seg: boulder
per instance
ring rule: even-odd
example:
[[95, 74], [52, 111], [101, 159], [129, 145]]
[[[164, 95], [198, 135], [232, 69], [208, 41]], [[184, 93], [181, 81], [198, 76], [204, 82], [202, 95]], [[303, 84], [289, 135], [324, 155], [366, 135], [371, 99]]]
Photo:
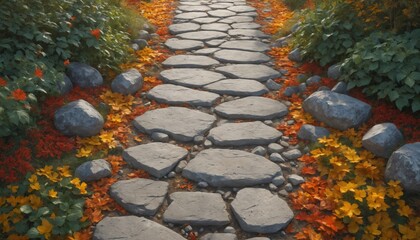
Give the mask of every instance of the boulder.
[[112, 82], [111, 87], [112, 91], [126, 95], [133, 94], [135, 93], [142, 87], [143, 83], [143, 79], [141, 74], [135, 69], [131, 69], [127, 71], [118, 75]]
[[86, 162], [77, 167], [75, 171], [75, 176], [79, 178], [82, 181], [86, 182], [99, 180], [99, 179], [111, 176], [112, 174], [111, 167], [109, 163], [106, 160], [102, 159], [96, 159], [98, 160], [94, 160]]
[[96, 87], [102, 85], [103, 83], [103, 79], [99, 71], [89, 65], [77, 62], [73, 62], [68, 65], [66, 73], [74, 85], [80, 86], [82, 88]]
[[292, 50], [289, 54], [288, 56], [289, 60], [296, 62], [301, 62], [303, 61], [303, 57], [301, 53], [300, 49], [296, 48], [297, 49]]
[[393, 123], [381, 123], [383, 124], [378, 124], [372, 127], [363, 137], [362, 141], [363, 147], [375, 154], [375, 155], [380, 157], [389, 158], [394, 151], [403, 144], [404, 140], [402, 133], [398, 129]]
[[89, 103], [84, 100], [77, 100], [67, 104], [56, 111], [54, 115], [54, 122], [55, 126], [59, 131], [65, 135], [70, 136], [90, 137], [99, 133], [103, 127], [104, 123], [104, 120], [101, 114]]
[[303, 109], [310, 114], [317, 120], [323, 122], [329, 126], [341, 130], [345, 130], [351, 128], [356, 128], [368, 120], [371, 114], [371, 106], [363, 102], [349, 96], [329, 91], [324, 90], [322, 91], [318, 91], [309, 96], [303, 103]]
[[312, 142], [316, 142], [318, 138], [323, 138], [321, 137], [329, 136], [330, 134], [329, 130], [325, 128], [321, 127], [314, 126], [309, 124], [303, 124], [298, 133], [298, 137], [301, 139], [306, 140], [308, 140]]
[[410, 144], [406, 144], [394, 152], [388, 160], [385, 172], [385, 177], [387, 181], [392, 180], [399, 180], [406, 192], [420, 194], [420, 142]]
[[341, 81], [337, 83], [331, 90], [333, 92], [344, 94], [347, 94], [348, 90], [347, 92], [347, 84], [345, 82], [341, 82]]
[[58, 92], [60, 95], [64, 95], [71, 91], [73, 89], [73, 85], [70, 79], [65, 75], [64, 75], [62, 79], [58, 80], [57, 79], [57, 84]]
[[341, 75], [341, 64], [335, 64], [331, 66], [328, 69], [327, 74], [328, 78], [333, 78], [331, 79], [337, 80]]

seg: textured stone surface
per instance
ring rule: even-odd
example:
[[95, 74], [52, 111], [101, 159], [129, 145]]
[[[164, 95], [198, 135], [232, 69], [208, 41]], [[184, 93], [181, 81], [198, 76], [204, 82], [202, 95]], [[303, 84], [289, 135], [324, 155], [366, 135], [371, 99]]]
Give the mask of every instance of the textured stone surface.
[[213, 4], [209, 5], [210, 8], [215, 9], [225, 9], [234, 5], [231, 3], [220, 2]]
[[265, 38], [269, 38], [269, 35], [266, 34], [259, 30], [251, 29], [231, 29], [233, 30], [229, 30], [228, 33], [231, 36], [243, 36], [250, 37]]
[[367, 121], [371, 114], [371, 106], [367, 104], [349, 96], [324, 90], [316, 92], [309, 96], [302, 104], [304, 110], [312, 115], [316, 119], [323, 122], [329, 126], [341, 130], [345, 130], [349, 128], [357, 128], [366, 121]]
[[165, 70], [161, 72], [159, 77], [164, 81], [168, 83], [190, 87], [202, 87], [209, 84], [216, 82], [227, 77], [223, 76], [225, 75], [215, 72], [201, 69], [187, 68], [181, 68], [179, 69], [173, 69]]
[[208, 233], [201, 237], [200, 240], [238, 240], [238, 239], [235, 234], [231, 233]]
[[210, 47], [216, 47], [225, 42], [227, 41], [223, 39], [213, 39], [215, 40], [210, 40], [205, 42], [205, 44], [209, 46]]
[[239, 50], [251, 51], [260, 52], [266, 51], [270, 49], [270, 47], [266, 44], [256, 40], [234, 40], [232, 41], [228, 41], [220, 45], [220, 48], [232, 49]]
[[234, 78], [239, 78], [252, 79], [257, 80], [262, 82], [267, 80], [271, 78], [275, 78], [280, 77], [280, 73], [277, 71], [271, 68], [264, 65], [248, 64], [233, 64], [235, 65], [230, 65], [216, 68], [216, 71], [224, 74], [229, 77]]
[[228, 224], [230, 221], [226, 205], [220, 194], [216, 193], [192, 192], [175, 192], [170, 195], [170, 200], [172, 201], [163, 216], [163, 221], [176, 224], [189, 224], [197, 226], [222, 226]]
[[218, 10], [213, 10], [208, 12], [209, 15], [213, 17], [228, 17], [236, 15], [236, 13], [228, 10], [222, 9]]
[[208, 40], [224, 38], [228, 36], [226, 33], [217, 31], [196, 31], [194, 32], [190, 32], [179, 34], [177, 36], [184, 39], [199, 40], [204, 41], [208, 41]]
[[389, 158], [394, 151], [398, 148], [404, 143], [404, 139], [402, 134], [396, 126], [392, 123], [381, 123], [383, 124], [378, 124], [374, 126], [363, 136], [362, 143], [363, 147], [375, 154], [375, 155], [380, 157]]
[[99, 71], [92, 67], [86, 64], [77, 62], [71, 62], [67, 67], [66, 73], [67, 75], [74, 85], [80, 86], [82, 88], [96, 87], [102, 85], [103, 83], [103, 79]]
[[188, 163], [187, 167], [183, 170], [182, 175], [187, 178], [197, 182], [204, 181], [208, 183], [209, 185], [217, 187], [239, 187], [252, 186], [265, 183], [269, 183], [277, 174], [281, 173], [280, 167], [261, 156], [240, 150], [220, 149], [208, 149], [203, 151], [202, 151], [193, 159]]
[[57, 88], [60, 95], [62, 95], [66, 94], [72, 90], [73, 89], [73, 85], [71, 81], [67, 76], [68, 75], [64, 75], [62, 79], [57, 79]]
[[248, 12], [256, 11], [255, 7], [247, 6], [243, 5], [245, 6], [234, 6], [227, 8], [228, 10], [239, 13]]
[[76, 100], [65, 105], [60, 108], [55, 112], [54, 117], [54, 125], [59, 131], [65, 135], [69, 136], [73, 136], [88, 137], [93, 136], [99, 133], [103, 129], [104, 120], [101, 114], [89, 103], [84, 100]]
[[124, 160], [132, 167], [136, 169], [142, 169], [146, 171], [150, 174], [155, 177], [160, 178], [166, 175], [173, 170], [179, 161], [187, 156], [188, 152], [186, 149], [171, 144], [165, 143], [148, 143], [128, 148], [123, 151], [122, 155]]
[[135, 178], [128, 180], [122, 180], [118, 181], [111, 186], [109, 192], [110, 196], [120, 205], [126, 210], [131, 213], [136, 215], [143, 216], [151, 216], [155, 215], [157, 211], [163, 202], [167, 193], [168, 189], [168, 183], [161, 181], [154, 181], [149, 179], [139, 178]]
[[335, 64], [331, 66], [328, 69], [327, 73], [328, 77], [336, 80], [337, 79], [341, 76], [341, 64]]
[[344, 94], [347, 94], [348, 90], [347, 92], [347, 83], [341, 81], [337, 83], [331, 90], [333, 92]]
[[172, 50], [192, 50], [199, 49], [203, 47], [204, 47], [204, 43], [200, 41], [193, 40], [189, 40], [172, 38], [170, 39], [169, 39], [165, 42], [165, 46], [166, 46]]
[[232, 28], [230, 26], [230, 25], [223, 23], [211, 23], [209, 24], [205, 24], [201, 25], [201, 30], [214, 31], [218, 31], [225, 32]]
[[285, 201], [281, 199], [276, 195], [271, 194], [271, 192], [265, 189], [257, 188], [246, 188], [239, 191], [235, 199], [231, 204], [234, 214], [242, 229], [249, 232], [266, 233], [273, 233], [285, 228], [292, 219], [293, 219], [294, 215], [292, 211]]
[[303, 57], [301, 53], [300, 49], [296, 48], [297, 49], [292, 50], [289, 54], [288, 56], [289, 60], [296, 62], [301, 62], [303, 61]]
[[407, 192], [418, 194], [420, 193], [420, 142], [410, 144], [406, 144], [394, 152], [389, 159], [387, 163], [385, 173], [385, 177], [387, 181], [392, 180], [398, 180]]
[[186, 68], [197, 68], [208, 67], [219, 64], [220, 63], [216, 60], [212, 58], [206, 56], [186, 55], [176, 55], [170, 57], [163, 62], [163, 66], [167, 67]]
[[193, 106], [198, 106], [209, 107], [213, 105], [220, 96], [218, 94], [212, 93], [205, 91], [201, 91], [181, 86], [174, 85], [170, 84], [163, 84], [155, 87], [148, 92], [147, 97], [150, 99], [155, 100], [160, 103], [163, 103], [171, 105], [180, 105], [187, 104]]
[[199, 29], [200, 29], [200, 25], [195, 23], [181, 23], [177, 24], [173, 24], [169, 26], [170, 33], [173, 34], [179, 34], [187, 32], [195, 31]]
[[306, 140], [308, 140], [312, 142], [316, 142], [318, 138], [323, 138], [321, 137], [329, 136], [330, 133], [328, 129], [321, 127], [311, 125], [307, 124], [303, 124], [298, 133], [298, 137], [301, 139]]
[[75, 176], [79, 178], [80, 180], [85, 182], [94, 181], [98, 180], [102, 178], [111, 176], [112, 173], [110, 164], [105, 160], [103, 159], [98, 159], [94, 160], [85, 162], [76, 168], [75, 172]]
[[288, 107], [278, 101], [272, 99], [261, 97], [252, 96], [227, 102], [223, 103], [219, 105], [215, 108], [215, 112], [219, 115], [225, 118], [232, 119], [242, 119], [265, 120], [283, 117], [288, 113]]
[[127, 71], [118, 75], [112, 82], [111, 87], [112, 91], [126, 95], [135, 93], [142, 87], [143, 83], [143, 78], [139, 71], [135, 69], [131, 69]]
[[202, 18], [198, 18], [191, 20], [195, 23], [202, 24], [212, 23], [216, 22], [220, 20], [220, 18], [212, 17], [206, 17]]
[[214, 53], [214, 58], [220, 61], [220, 62], [229, 63], [245, 63], [249, 64], [258, 63], [264, 63], [269, 61], [270, 59], [268, 56], [262, 53], [256, 52], [238, 50], [224, 49], [226, 50], [221, 50]]
[[241, 96], [259, 96], [264, 94], [268, 92], [268, 89], [264, 85], [259, 82], [254, 80], [244, 79], [228, 79], [224, 80], [221, 80], [217, 82], [204, 86], [205, 90], [213, 92], [224, 95]]
[[236, 23], [252, 22], [255, 20], [251, 17], [247, 16], [233, 16], [225, 18], [221, 20], [220, 21], [220, 22], [225, 23], [231, 24]]
[[231, 123], [227, 123], [215, 128], [211, 129], [207, 139], [211, 140], [215, 145], [222, 146], [232, 146], [255, 145], [263, 145], [268, 144], [274, 142], [280, 138], [282, 134], [274, 128], [268, 126], [261, 122], [257, 121], [257, 122]]
[[231, 28], [240, 29], [257, 29], [261, 27], [261, 25], [256, 23], [250, 22], [246, 22], [244, 23], [235, 23], [231, 25], [233, 27]]
[[93, 240], [114, 240], [116, 239], [125, 240], [151, 239], [156, 240], [186, 240], [184, 238], [175, 232], [155, 222], [142, 217], [130, 216], [120, 216], [116, 217], [106, 217], [97, 224], [95, 228], [94, 233]]
[[176, 140], [184, 142], [192, 141], [195, 136], [202, 135], [211, 128], [216, 119], [214, 116], [196, 110], [180, 107], [168, 107], [149, 111], [135, 119], [133, 123], [136, 128], [141, 131], [150, 134], [153, 132], [162, 132], [167, 134]]
[[182, 6], [178, 6], [178, 9], [182, 11], [189, 12], [198, 12], [202, 11], [205, 12], [211, 10], [211, 8], [207, 6], [203, 5], [197, 6], [188, 6], [180, 5]]
[[194, 51], [194, 54], [205, 55], [210, 55], [220, 50], [220, 48], [203, 48], [201, 49], [200, 49], [196, 51]]
[[188, 13], [183, 13], [175, 15], [174, 18], [177, 19], [189, 20], [198, 18], [203, 17], [207, 17], [208, 15], [207, 13], [203, 12], [186, 12]]

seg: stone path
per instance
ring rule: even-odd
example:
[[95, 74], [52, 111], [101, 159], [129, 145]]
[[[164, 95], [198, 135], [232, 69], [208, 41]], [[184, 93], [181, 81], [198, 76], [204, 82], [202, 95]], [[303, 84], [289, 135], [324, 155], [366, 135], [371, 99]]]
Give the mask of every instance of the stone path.
[[[271, 59], [265, 52], [270, 49], [269, 36], [261, 32], [259, 24], [255, 23], [256, 10], [244, 0], [180, 0], [173, 22], [169, 29], [173, 37], [166, 41], [165, 46], [174, 51], [182, 50], [184, 54], [174, 55], [163, 62], [164, 69], [158, 77], [165, 83], [151, 89], [145, 96], [149, 99], [171, 106], [149, 111], [135, 119], [132, 123], [135, 129], [148, 135], [155, 141], [128, 148], [123, 151], [123, 158], [131, 168], [146, 170], [153, 179], [137, 178], [117, 181], [110, 189], [110, 195], [131, 215], [122, 217], [106, 217], [96, 227], [93, 239], [184, 239], [190, 231], [199, 232], [199, 238], [204, 240], [233, 239], [283, 239], [286, 234], [282, 231], [293, 218], [293, 214], [286, 201], [287, 192], [300, 183], [288, 181], [288, 175], [292, 176], [295, 157], [301, 154], [296, 146], [290, 146], [281, 132], [274, 128], [288, 112], [287, 103], [263, 97], [272, 88], [265, 86], [268, 80], [281, 77], [281, 73], [271, 67]], [[184, 177], [196, 184], [190, 193], [174, 187], [174, 183]], [[192, 146], [190, 151], [180, 147], [180, 143]]]

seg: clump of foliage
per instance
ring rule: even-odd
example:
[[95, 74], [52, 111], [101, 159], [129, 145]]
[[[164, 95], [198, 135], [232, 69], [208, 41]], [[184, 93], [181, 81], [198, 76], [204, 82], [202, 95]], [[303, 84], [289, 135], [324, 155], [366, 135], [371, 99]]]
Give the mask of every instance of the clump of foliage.
[[351, 52], [351, 56], [346, 59], [342, 65], [343, 80], [348, 82], [349, 88], [358, 87], [363, 87], [366, 94], [380, 98], [386, 98], [395, 103], [400, 110], [406, 107], [410, 107], [414, 113], [420, 109], [420, 28], [411, 32], [398, 35], [391, 33], [386, 33], [376, 32], [357, 43]]
[[32, 174], [28, 173], [23, 181], [16, 185], [10, 185], [6, 188], [0, 189], [0, 214], [2, 233], [7, 235], [2, 237], [2, 239], [18, 239], [50, 239], [54, 236], [59, 236], [63, 237], [71, 235], [85, 227], [89, 224], [86, 217], [83, 216], [84, 196], [88, 194], [86, 189], [87, 185], [71, 175], [69, 167], [65, 166], [53, 168], [52, 166], [46, 166], [37, 170]]
[[304, 6], [307, 1], [308, 0], [283, 0], [283, 1], [287, 6], [289, 8], [292, 10], [300, 9]]

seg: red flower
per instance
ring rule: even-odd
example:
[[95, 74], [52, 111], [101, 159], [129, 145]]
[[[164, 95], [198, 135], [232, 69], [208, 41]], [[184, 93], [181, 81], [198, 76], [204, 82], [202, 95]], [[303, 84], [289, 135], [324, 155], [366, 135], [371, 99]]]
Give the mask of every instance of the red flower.
[[67, 58], [64, 62], [64, 66], [66, 66], [70, 64], [70, 62]]
[[76, 20], [76, 16], [73, 16], [69, 19], [72, 21]]
[[0, 86], [4, 87], [5, 86], [7, 85], [7, 81], [0, 77]]
[[39, 78], [42, 78], [43, 77], [43, 73], [41, 69], [37, 67], [35, 69], [34, 75]]
[[96, 28], [98, 29], [95, 29], [91, 30], [91, 35], [95, 37], [97, 39], [99, 39], [101, 34], [100, 29]]
[[22, 101], [26, 100], [26, 96], [27, 97], [25, 92], [21, 89], [18, 89], [14, 91], [13, 90], [12, 95], [15, 100]]

